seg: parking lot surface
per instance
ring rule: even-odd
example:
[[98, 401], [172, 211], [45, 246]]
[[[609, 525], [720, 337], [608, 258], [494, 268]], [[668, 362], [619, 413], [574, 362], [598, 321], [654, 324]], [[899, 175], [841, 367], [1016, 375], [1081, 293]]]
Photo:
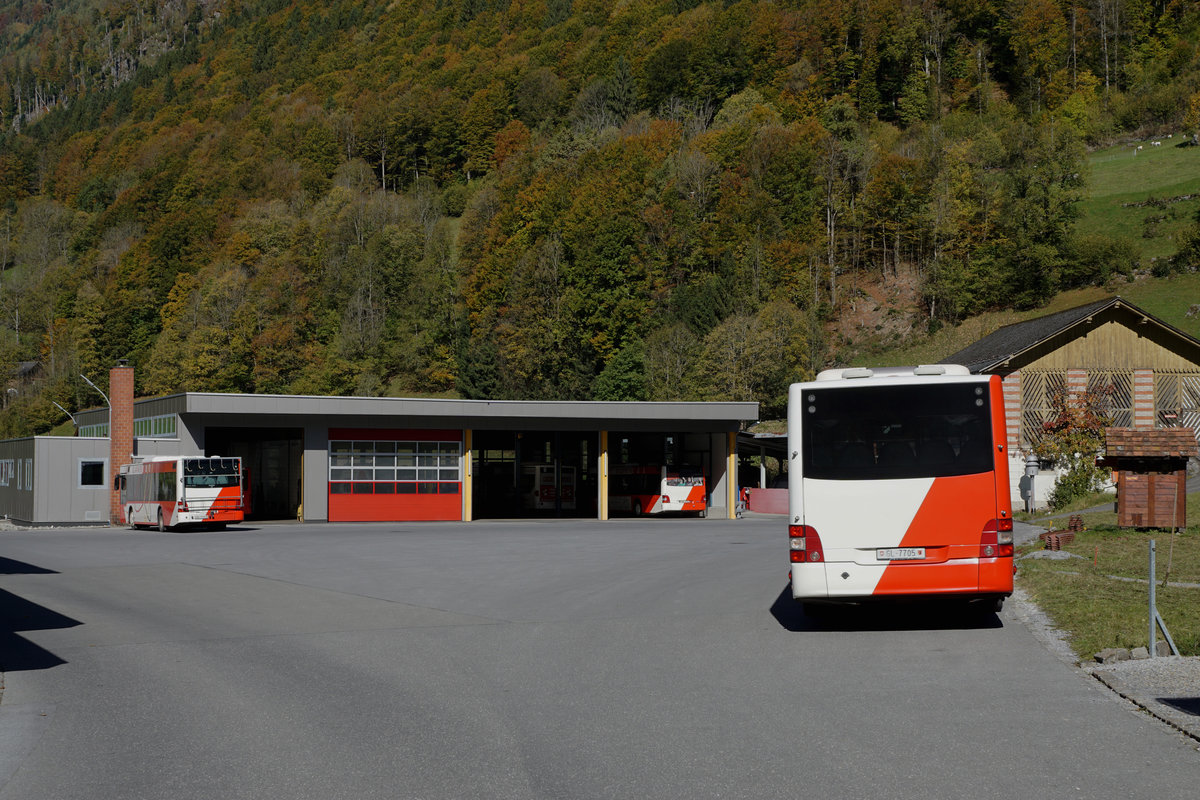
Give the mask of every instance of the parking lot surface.
[[134, 532], [111, 529], [0, 532], [4, 688], [0, 709], [0, 800], [95, 798], [619, 798], [684, 797], [1024, 798], [1190, 796], [1200, 781], [1197, 743], [1143, 714], [1045, 648], [1010, 611], [983, 615], [940, 604], [850, 610], [819, 621], [804, 617], [786, 592], [786, 535], [778, 517], [730, 521], [679, 519], [335, 525], [250, 525], [221, 532]]

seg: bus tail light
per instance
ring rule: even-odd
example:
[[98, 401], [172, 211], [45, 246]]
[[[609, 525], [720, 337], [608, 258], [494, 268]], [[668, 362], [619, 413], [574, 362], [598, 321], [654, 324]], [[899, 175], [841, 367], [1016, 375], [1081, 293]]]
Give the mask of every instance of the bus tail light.
[[1013, 522], [1011, 518], [991, 519], [985, 526], [981, 535], [980, 558], [1010, 557], [1014, 556], [1013, 533]]
[[800, 525], [790, 525], [788, 529], [791, 563], [814, 563], [823, 561], [823, 548], [818, 534], [812, 526]]

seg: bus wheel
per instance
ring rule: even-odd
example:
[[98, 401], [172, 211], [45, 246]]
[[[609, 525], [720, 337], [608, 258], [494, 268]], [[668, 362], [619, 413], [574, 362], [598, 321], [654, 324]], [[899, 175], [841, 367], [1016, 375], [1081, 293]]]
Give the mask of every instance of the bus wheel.
[[1004, 597], [997, 597], [988, 604], [987, 605], [991, 611], [998, 614], [1002, 611], [1004, 603]]
[[643, 510], [642, 505], [640, 501], [635, 501], [633, 504], [632, 511], [634, 516], [639, 517], [642, 515]]
[[138, 526], [136, 524], [133, 519], [133, 508], [129, 507], [126, 512], [126, 521], [128, 528], [132, 530], [136, 530]]
[[157, 530], [160, 532], [164, 532], [166, 528], [161, 508], [159, 508], [157, 516]]

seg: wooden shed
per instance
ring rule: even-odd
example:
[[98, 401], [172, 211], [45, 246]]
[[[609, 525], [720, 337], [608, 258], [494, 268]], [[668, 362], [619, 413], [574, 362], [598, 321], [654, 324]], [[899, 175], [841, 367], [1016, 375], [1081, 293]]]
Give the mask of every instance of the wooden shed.
[[1106, 433], [1106, 452], [1100, 463], [1115, 470], [1117, 482], [1117, 504], [1118, 524], [1123, 527], [1181, 528], [1186, 526], [1186, 471], [1188, 459], [1200, 454], [1194, 430], [1190, 428], [1143, 429], [1125, 428], [1107, 428]]

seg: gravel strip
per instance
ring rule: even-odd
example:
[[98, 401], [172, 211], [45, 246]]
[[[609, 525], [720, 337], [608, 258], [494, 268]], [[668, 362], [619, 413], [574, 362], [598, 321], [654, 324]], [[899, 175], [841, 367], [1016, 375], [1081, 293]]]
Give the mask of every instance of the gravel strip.
[[[1066, 636], [1023, 590], [1017, 587], [1010, 601], [1014, 612], [1031, 633], [1057, 658], [1090, 674], [1117, 694], [1190, 737], [1200, 741], [1200, 657], [1159, 657], [1151, 659], [1123, 661], [1108, 665], [1082, 664], [1068, 643]], [[1014, 537], [1018, 544], [1031, 541], [1044, 529], [1027, 523], [1017, 522], [1014, 526]], [[1053, 557], [1036, 555], [1044, 551], [1036, 551], [1035, 557]]]
[[1200, 657], [1167, 656], [1150, 659], [1124, 661], [1108, 665], [1086, 667], [1087, 671], [1111, 689], [1194, 739], [1200, 740]]

